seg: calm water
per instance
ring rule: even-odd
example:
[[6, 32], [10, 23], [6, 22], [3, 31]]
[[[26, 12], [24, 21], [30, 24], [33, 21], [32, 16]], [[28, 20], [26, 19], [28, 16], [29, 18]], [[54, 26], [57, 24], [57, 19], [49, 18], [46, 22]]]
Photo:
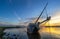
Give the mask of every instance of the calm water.
[[18, 39], [60, 39], [60, 29], [58, 28], [56, 28], [52, 29], [51, 27], [50, 32], [48, 28], [47, 28], [40, 30], [38, 34], [30, 35], [27, 34], [27, 32], [26, 28], [22, 28], [16, 29], [17, 28], [13, 29], [7, 29], [3, 32], [7, 33], [3, 36], [3, 38], [7, 38], [9, 36], [11, 38], [15, 39], [16, 36], [17, 38]]

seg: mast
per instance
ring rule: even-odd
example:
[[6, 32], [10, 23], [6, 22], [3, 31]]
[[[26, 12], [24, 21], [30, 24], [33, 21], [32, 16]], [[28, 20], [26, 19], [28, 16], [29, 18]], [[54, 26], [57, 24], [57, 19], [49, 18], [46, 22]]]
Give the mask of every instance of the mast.
[[48, 4], [47, 2], [41, 13], [35, 22], [35, 24], [36, 24], [43, 13], [46, 8]]

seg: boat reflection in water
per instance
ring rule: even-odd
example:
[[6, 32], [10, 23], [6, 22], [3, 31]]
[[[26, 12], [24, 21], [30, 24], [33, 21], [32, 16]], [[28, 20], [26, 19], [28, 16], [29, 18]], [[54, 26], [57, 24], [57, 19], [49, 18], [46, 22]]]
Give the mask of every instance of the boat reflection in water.
[[[11, 38], [15, 37], [13, 38], [15, 39], [16, 35], [17, 37], [17, 39], [60, 39], [60, 29], [59, 28], [55, 29], [55, 32], [54, 30], [52, 31], [53, 28], [51, 28], [51, 34], [48, 32], [47, 34], [48, 28], [43, 29], [41, 33], [40, 34], [40, 30], [39, 33], [29, 34], [27, 34], [26, 29], [27, 28], [21, 28], [19, 29], [7, 29], [4, 31], [6, 34], [10, 34], [8, 35], [4, 35], [3, 38], [8, 38], [8, 36]], [[58, 31], [58, 29], [59, 29], [59, 30]], [[55, 33], [56, 33], [56, 34], [55, 35]], [[14, 34], [15, 34], [15, 35], [14, 36]]]
[[[39, 33], [37, 32], [38, 33], [29, 34], [26, 32], [26, 28], [22, 28], [18, 29], [7, 29], [3, 32], [7, 33], [2, 37], [5, 38], [11, 38], [16, 39], [14, 38], [19, 39], [40, 39], [41, 37]], [[8, 36], [8, 34], [9, 34], [9, 35]]]
[[38, 32], [36, 33], [28, 34], [27, 32], [28, 38], [29, 39], [41, 39], [41, 37], [39, 33]]

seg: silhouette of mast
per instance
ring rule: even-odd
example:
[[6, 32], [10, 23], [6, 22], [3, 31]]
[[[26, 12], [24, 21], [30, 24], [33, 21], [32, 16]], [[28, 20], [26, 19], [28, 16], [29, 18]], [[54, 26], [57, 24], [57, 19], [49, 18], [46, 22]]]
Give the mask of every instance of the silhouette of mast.
[[48, 4], [47, 2], [44, 8], [41, 13], [37, 19], [35, 23], [36, 24], [43, 13], [46, 8]]

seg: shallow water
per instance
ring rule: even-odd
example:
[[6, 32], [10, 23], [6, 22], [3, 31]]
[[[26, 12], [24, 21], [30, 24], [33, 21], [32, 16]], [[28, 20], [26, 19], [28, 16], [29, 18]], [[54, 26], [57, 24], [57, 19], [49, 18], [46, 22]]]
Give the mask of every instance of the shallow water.
[[[52, 29], [51, 27], [50, 32], [48, 28], [43, 29], [39, 31], [39, 34], [29, 35], [28, 36], [26, 28], [22, 28], [16, 29], [17, 28], [13, 29], [7, 29], [3, 32], [7, 33], [3, 36], [3, 38], [7, 38], [9, 36], [11, 38], [15, 39], [15, 37], [17, 37], [17, 39], [60, 39], [60, 33], [59, 28], [56, 28]], [[6, 34], [9, 34], [7, 37]], [[17, 36], [13, 36], [14, 35], [15, 35]]]

